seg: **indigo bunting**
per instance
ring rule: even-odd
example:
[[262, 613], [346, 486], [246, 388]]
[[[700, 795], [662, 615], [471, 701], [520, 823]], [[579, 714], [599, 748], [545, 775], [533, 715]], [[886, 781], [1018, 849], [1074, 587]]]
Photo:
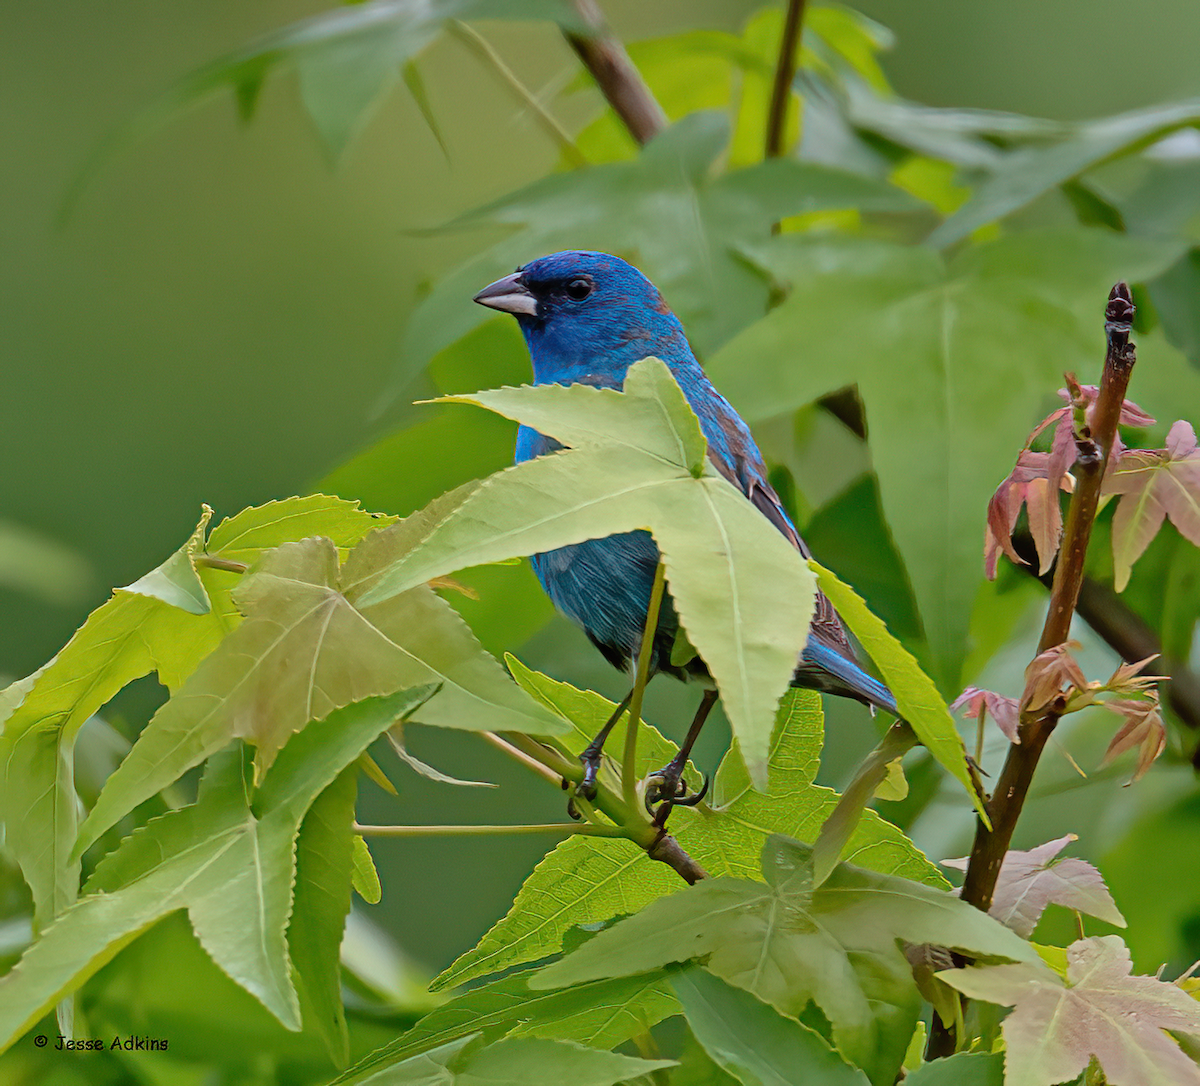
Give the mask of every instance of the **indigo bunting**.
[[[683, 327], [652, 283], [638, 270], [617, 257], [594, 251], [565, 251], [540, 258], [482, 289], [474, 298], [477, 303], [515, 315], [531, 355], [535, 384], [582, 384], [619, 389], [631, 364], [650, 355], [665, 361], [699, 419], [711, 461], [806, 558], [808, 550], [767, 479], [765, 463], [746, 423], [709, 381], [689, 346]], [[580, 627], [614, 667], [631, 673], [639, 651], [659, 555], [652, 536], [644, 530], [584, 542], [532, 556], [533, 570], [555, 606]], [[851, 698], [896, 714], [896, 701], [888, 688], [865, 672], [857, 660], [838, 613], [820, 592], [808, 639], [791, 684]], [[697, 803], [708, 786], [690, 795], [681, 778], [690, 749], [718, 695], [698, 657], [681, 666], [670, 662], [679, 622], [668, 592], [664, 598], [652, 648], [650, 675], [661, 672], [683, 679], [704, 679], [708, 688], [678, 756], [655, 775], [645, 795], [648, 809], [659, 803], [656, 817], [661, 825], [672, 805]], [[630, 701], [628, 695], [581, 758], [586, 774], [576, 793], [593, 799], [603, 742]], [[559, 443], [523, 425], [516, 440], [517, 463], [558, 450]]]

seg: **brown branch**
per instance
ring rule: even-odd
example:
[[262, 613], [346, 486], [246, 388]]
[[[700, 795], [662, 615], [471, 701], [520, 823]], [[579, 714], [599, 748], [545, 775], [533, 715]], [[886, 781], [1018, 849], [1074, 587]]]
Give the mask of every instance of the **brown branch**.
[[564, 31], [566, 39], [592, 75], [604, 96], [639, 145], [644, 145], [669, 124], [666, 115], [628, 55], [622, 43], [611, 33], [596, 0], [573, 0], [573, 5], [586, 29], [583, 33]]
[[[1087, 623], [1123, 660], [1132, 661], [1160, 655], [1151, 669], [1168, 680], [1163, 688], [1164, 700], [1176, 716], [1186, 727], [1200, 731], [1200, 677], [1183, 662], [1169, 655], [1162, 655], [1163, 649], [1157, 634], [1111, 587], [1086, 575], [1082, 583], [1076, 611]], [[1040, 578], [1037, 572], [1037, 556], [1031, 536], [1023, 532], [1013, 538], [1014, 550], [1029, 564], [1019, 567], [1049, 587], [1052, 573]], [[1200, 745], [1193, 756], [1193, 762], [1200, 769]]]
[[[637, 819], [634, 812], [626, 806], [622, 796], [601, 784], [593, 805], [615, 823], [613, 829], [647, 852], [651, 859], [665, 863], [690, 884], [708, 877], [706, 870], [685, 851], [675, 838], [643, 818]], [[506, 733], [498, 747], [507, 753], [521, 755], [522, 763], [527, 759], [548, 769], [567, 786], [566, 782], [578, 782], [583, 773], [582, 765], [567, 752], [521, 733]]]
[[[1070, 502], [1047, 615], [1038, 648], [1038, 654], [1066, 642], [1082, 585], [1085, 556], [1100, 497], [1100, 489], [1136, 354], [1129, 337], [1134, 308], [1127, 283], [1121, 282], [1112, 289], [1106, 311], [1107, 352], [1091, 430], [1085, 425], [1076, 434], [1075, 488]], [[990, 907], [1003, 858], [1008, 849], [1040, 756], [1066, 705], [1061, 697], [1042, 709], [1022, 712], [1019, 742], [1011, 746], [987, 809], [992, 829], [977, 821], [975, 838], [960, 897], [985, 913]], [[950, 1055], [955, 1051], [955, 1031], [935, 1016], [927, 1053], [929, 1059]]]
[[788, 108], [791, 98], [804, 19], [806, 0], [789, 0], [774, 76], [766, 129], [765, 154], [767, 158], [780, 157], [784, 152]]

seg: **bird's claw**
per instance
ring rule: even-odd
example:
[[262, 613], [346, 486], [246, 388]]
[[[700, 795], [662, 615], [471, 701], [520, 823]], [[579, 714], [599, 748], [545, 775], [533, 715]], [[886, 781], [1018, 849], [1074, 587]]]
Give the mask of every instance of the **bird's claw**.
[[703, 774], [703, 784], [697, 792], [690, 792], [681, 772], [668, 767], [653, 774], [648, 778], [644, 801], [647, 810], [653, 817], [655, 826], [663, 827], [671, 811], [676, 806], [695, 806], [702, 802], [708, 793], [711, 781], [708, 774]]
[[[584, 767], [584, 774], [580, 781], [576, 784], [568, 801], [567, 810], [570, 817], [578, 821], [584, 818], [577, 806], [577, 800], [582, 800], [590, 803], [594, 801], [598, 793], [597, 779], [600, 766], [601, 756], [599, 752], [592, 754], [586, 751], [579, 758]], [[568, 787], [564, 779], [564, 788]]]

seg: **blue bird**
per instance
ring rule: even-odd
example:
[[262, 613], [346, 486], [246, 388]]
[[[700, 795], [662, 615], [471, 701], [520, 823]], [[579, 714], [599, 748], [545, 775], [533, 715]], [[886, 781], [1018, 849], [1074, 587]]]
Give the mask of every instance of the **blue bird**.
[[[745, 422], [711, 383], [692, 352], [682, 326], [653, 284], [637, 269], [615, 256], [593, 251], [565, 251], [540, 258], [482, 289], [473, 299], [479, 304], [515, 315], [531, 355], [535, 384], [582, 384], [619, 389], [631, 364], [650, 355], [665, 361], [697, 415], [713, 463], [806, 558], [808, 550], [767, 479], [764, 460]], [[644, 530], [579, 543], [532, 557], [533, 570], [555, 606], [580, 627], [615, 668], [631, 672], [640, 647], [659, 554], [651, 535]], [[895, 714], [897, 705], [890, 689], [863, 671], [837, 612], [827, 598], [819, 594], [809, 637], [791, 683], [853, 699]], [[656, 817], [661, 826], [673, 805], [699, 802], [708, 786], [690, 795], [681, 777], [691, 748], [718, 696], [698, 658], [681, 668], [670, 661], [679, 622], [668, 593], [664, 599], [650, 661], [651, 675], [662, 671], [680, 679], [706, 679], [706, 692], [677, 758], [657, 773], [646, 793], [647, 807], [659, 804]], [[630, 700], [628, 695], [581, 757], [586, 771], [577, 794], [593, 799], [603, 743]], [[515, 459], [520, 462], [559, 450], [559, 443], [526, 426], [519, 427]]]

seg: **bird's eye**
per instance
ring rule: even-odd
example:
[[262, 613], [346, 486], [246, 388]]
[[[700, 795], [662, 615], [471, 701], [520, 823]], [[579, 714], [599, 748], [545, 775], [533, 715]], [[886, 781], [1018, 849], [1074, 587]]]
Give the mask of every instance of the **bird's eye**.
[[565, 289], [568, 296], [575, 300], [581, 300], [587, 297], [592, 291], [592, 284], [588, 280], [582, 279], [577, 279], [568, 283]]

